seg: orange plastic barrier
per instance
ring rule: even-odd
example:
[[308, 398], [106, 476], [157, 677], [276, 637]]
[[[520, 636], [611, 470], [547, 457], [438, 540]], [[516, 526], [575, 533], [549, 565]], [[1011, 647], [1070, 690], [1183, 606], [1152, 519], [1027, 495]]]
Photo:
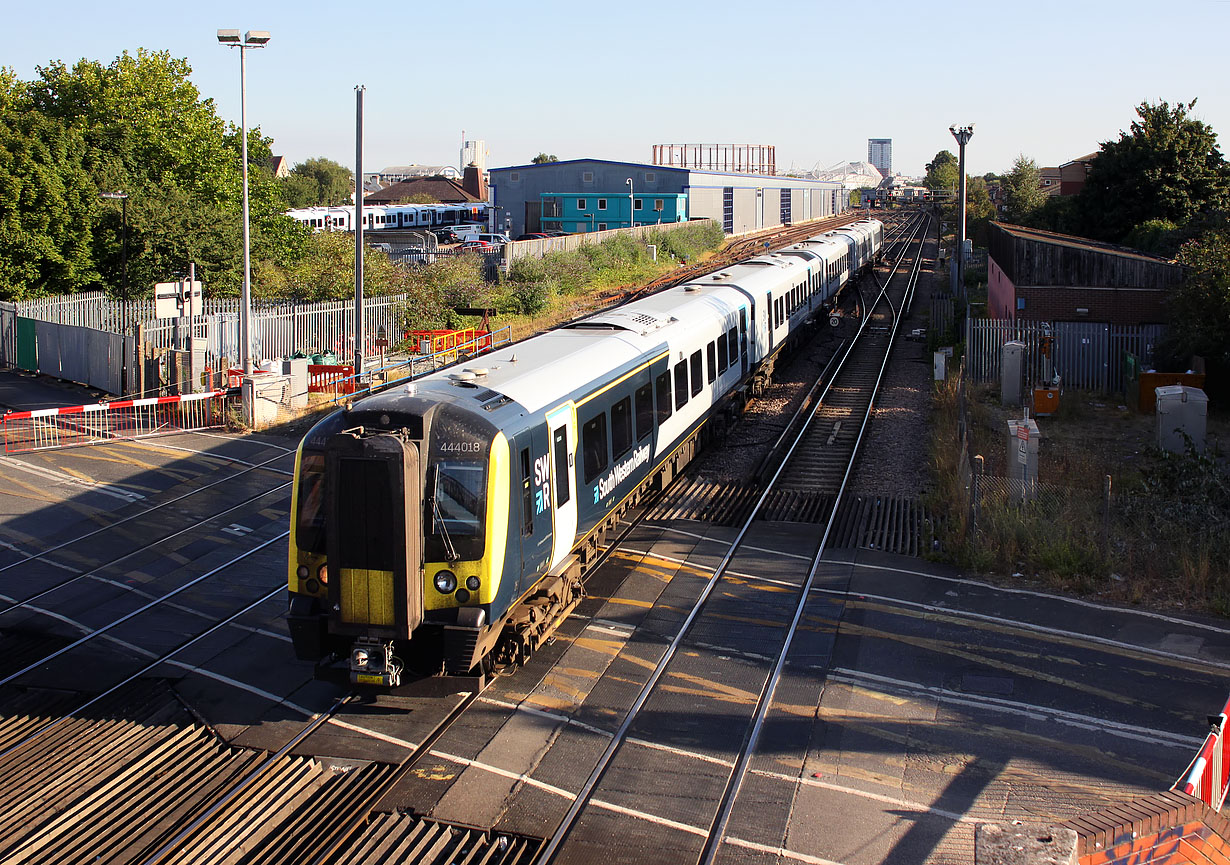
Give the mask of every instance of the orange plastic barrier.
[[405, 332], [405, 338], [410, 344], [410, 353], [422, 356], [444, 353], [463, 347], [478, 352], [489, 350], [492, 346], [490, 331], [470, 328], [459, 330], [418, 330]]
[[355, 391], [354, 369], [353, 365], [317, 365], [309, 364], [307, 368], [309, 378], [308, 393], [338, 393], [349, 394]]

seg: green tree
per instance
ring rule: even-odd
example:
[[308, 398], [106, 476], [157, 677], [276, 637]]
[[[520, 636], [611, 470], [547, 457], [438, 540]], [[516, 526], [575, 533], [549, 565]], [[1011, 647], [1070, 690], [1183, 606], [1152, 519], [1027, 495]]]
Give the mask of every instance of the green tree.
[[558, 158], [553, 154], [548, 154], [544, 152], [541, 152], [531, 160], [531, 164], [544, 164], [558, 161]]
[[1043, 205], [1047, 198], [1041, 184], [1041, 172], [1035, 161], [1020, 154], [1014, 161], [1012, 169], [1001, 177], [1001, 186], [1004, 194], [1006, 210], [1005, 215], [1006, 221], [1016, 224], [1025, 224]]
[[[78, 290], [98, 282], [99, 276], [92, 253], [92, 228], [100, 205], [96, 188], [82, 164], [82, 137], [57, 120], [31, 111], [20, 111], [2, 95], [0, 100], [0, 145], [0, 299], [16, 300], [58, 292]], [[7, 86], [0, 86], [0, 91], [11, 92]]]
[[294, 208], [316, 206], [334, 206], [353, 201], [353, 173], [344, 166], [330, 159], [318, 157], [296, 164], [291, 170], [289, 176], [280, 181], [287, 206]]
[[995, 206], [990, 198], [986, 180], [982, 177], [967, 177], [966, 190], [966, 215], [967, 235], [975, 245], [986, 247], [988, 240], [988, 225], [996, 216]]
[[1182, 104], [1142, 102], [1136, 109], [1139, 119], [1131, 124], [1129, 132], [1120, 132], [1119, 140], [1103, 142], [1079, 197], [1082, 226], [1086, 235], [1112, 242], [1121, 242], [1134, 227], [1152, 219], [1164, 219], [1181, 226], [1197, 215], [1230, 206], [1230, 169], [1217, 146], [1217, 134], [1206, 124], [1187, 115], [1197, 102]]
[[931, 190], [956, 190], [959, 180], [959, 159], [949, 151], [943, 150], [936, 154], [933, 160], [926, 165], [926, 175], [923, 183]]
[[1223, 366], [1230, 367], [1230, 229], [1222, 227], [1186, 243], [1180, 251], [1179, 261], [1190, 269], [1182, 287], [1172, 293], [1168, 303], [1171, 316], [1171, 332], [1182, 355], [1194, 354], [1217, 360]]

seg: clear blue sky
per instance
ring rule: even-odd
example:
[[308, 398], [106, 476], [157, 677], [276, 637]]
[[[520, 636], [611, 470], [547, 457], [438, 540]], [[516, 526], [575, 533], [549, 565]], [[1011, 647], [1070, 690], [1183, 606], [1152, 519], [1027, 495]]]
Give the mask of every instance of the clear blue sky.
[[270, 45], [248, 55], [248, 116], [293, 163], [320, 155], [354, 166], [354, 85], [366, 85], [364, 170], [405, 163], [456, 164], [461, 136], [486, 140], [490, 167], [525, 163], [542, 150], [564, 159], [587, 157], [649, 162], [653, 143], [746, 143], [775, 145], [779, 169], [866, 159], [868, 137], [893, 138], [895, 170], [914, 175], [941, 149], [956, 151], [949, 124], [976, 124], [967, 153], [970, 174], [1007, 170], [1019, 152], [1049, 166], [1092, 151], [1130, 124], [1141, 100], [1198, 101], [1194, 114], [1223, 135], [1230, 133], [1230, 96], [1222, 43], [1230, 27], [1230, 0], [1087, 2], [775, 2], [556, 2], [328, 3], [302, 2], [180, 4], [65, 0], [48, 8], [36, 3], [9, 4], [1, 63], [28, 81], [50, 59], [111, 61], [125, 49], [166, 50], [189, 61], [201, 96], [213, 98], [223, 118], [239, 123], [239, 54], [216, 43], [218, 28], [269, 29]]

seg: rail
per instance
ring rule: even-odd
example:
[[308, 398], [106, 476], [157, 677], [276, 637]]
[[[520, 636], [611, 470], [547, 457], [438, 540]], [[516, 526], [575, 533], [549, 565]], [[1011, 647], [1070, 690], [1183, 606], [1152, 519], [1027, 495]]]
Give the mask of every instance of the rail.
[[1230, 778], [1230, 761], [1227, 757], [1227, 751], [1230, 745], [1225, 734], [1225, 725], [1230, 712], [1230, 698], [1228, 698], [1219, 715], [1209, 717], [1211, 729], [1204, 742], [1191, 763], [1171, 789], [1197, 798], [1217, 811], [1221, 810], [1227, 794], [1227, 782]]
[[128, 440], [219, 427], [225, 424], [224, 402], [227, 391], [219, 390], [199, 394], [106, 402], [95, 404], [8, 413], [0, 418], [0, 439], [5, 454], [96, 444], [105, 441]]

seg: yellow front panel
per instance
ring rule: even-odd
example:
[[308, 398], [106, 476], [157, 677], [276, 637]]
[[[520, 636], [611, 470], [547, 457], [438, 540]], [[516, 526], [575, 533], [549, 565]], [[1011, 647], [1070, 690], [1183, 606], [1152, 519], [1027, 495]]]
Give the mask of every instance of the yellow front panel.
[[393, 575], [391, 571], [358, 569], [342, 569], [340, 573], [341, 620], [347, 623], [391, 626], [395, 625]]

